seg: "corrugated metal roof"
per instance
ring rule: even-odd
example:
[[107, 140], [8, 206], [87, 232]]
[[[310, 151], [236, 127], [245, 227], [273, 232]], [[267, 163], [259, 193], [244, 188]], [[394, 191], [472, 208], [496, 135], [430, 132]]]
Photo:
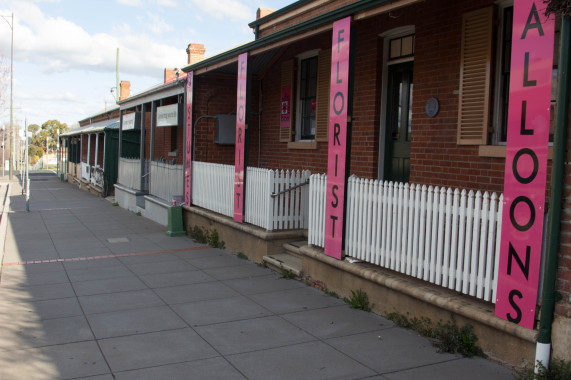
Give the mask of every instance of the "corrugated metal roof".
[[119, 119], [117, 118], [115, 119], [105, 120], [82, 127], [71, 130], [61, 134], [60, 136], [63, 137], [72, 136], [81, 134], [102, 132], [107, 128], [111, 129], [115, 129], [115, 123], [118, 129]]

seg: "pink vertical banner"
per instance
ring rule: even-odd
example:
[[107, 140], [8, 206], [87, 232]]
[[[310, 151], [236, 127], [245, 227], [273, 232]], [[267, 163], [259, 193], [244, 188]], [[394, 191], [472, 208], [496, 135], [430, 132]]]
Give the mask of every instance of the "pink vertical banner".
[[244, 209], [244, 166], [245, 152], [246, 104], [247, 67], [248, 52], [241, 54], [238, 58], [237, 102], [236, 127], [235, 156], [235, 171], [234, 194], [234, 220], [240, 223], [243, 223]]
[[347, 141], [347, 121], [348, 93], [350, 45], [350, 36], [351, 16], [337, 21], [333, 25], [330, 93], [329, 110], [329, 133], [328, 158], [325, 233], [324, 251], [326, 255], [339, 259], [342, 259], [342, 251], [344, 216], [345, 180]]
[[553, 63], [554, 31], [554, 21], [545, 17], [543, 13], [544, 3], [540, 0], [519, 0], [514, 3], [513, 34], [511, 62], [507, 141], [505, 173], [503, 214], [495, 315], [499, 317], [530, 329], [534, 328], [541, 255], [543, 229], [550, 113], [551, 86]]
[[184, 198], [184, 202], [187, 206], [191, 206], [191, 198], [192, 190], [191, 192], [192, 174], [192, 148], [193, 124], [192, 120], [193, 88], [193, 71], [187, 73], [186, 94], [186, 118], [185, 141], [185, 152], [184, 159], [185, 163]]

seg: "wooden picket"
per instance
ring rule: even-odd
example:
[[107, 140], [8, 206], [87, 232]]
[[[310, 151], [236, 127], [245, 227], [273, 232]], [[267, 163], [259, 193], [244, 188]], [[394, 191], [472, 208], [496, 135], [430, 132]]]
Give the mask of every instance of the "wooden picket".
[[[348, 179], [345, 248], [345, 255], [378, 265], [448, 288], [495, 303], [495, 297], [501, 226], [503, 195], [485, 193], [439, 187], [415, 185], [363, 179], [352, 176]], [[326, 175], [311, 175], [309, 194], [309, 215], [308, 238], [309, 244], [324, 247]]]

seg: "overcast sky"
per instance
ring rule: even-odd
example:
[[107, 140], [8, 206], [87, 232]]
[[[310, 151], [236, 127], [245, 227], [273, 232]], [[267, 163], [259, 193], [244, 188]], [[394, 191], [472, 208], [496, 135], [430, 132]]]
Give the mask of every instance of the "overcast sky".
[[0, 14], [8, 21], [0, 20], [0, 79], [0, 125], [10, 122], [10, 78], [11, 14], [14, 13], [14, 122], [23, 126], [25, 121], [39, 125], [53, 118], [71, 125], [114, 104], [115, 100], [111, 90], [116, 84], [116, 51], [120, 49], [120, 80], [131, 81], [131, 94], [139, 93], [163, 81], [164, 67], [184, 67], [187, 61], [186, 48], [189, 43], [204, 43], [207, 58], [253, 39], [253, 34], [247, 23], [254, 21], [257, 7], [279, 9], [293, 2], [292, 0], [0, 0]]

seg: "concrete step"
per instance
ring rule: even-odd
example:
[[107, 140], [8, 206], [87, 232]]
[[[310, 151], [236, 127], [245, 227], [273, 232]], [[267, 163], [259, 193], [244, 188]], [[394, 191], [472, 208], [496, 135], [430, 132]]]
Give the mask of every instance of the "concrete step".
[[278, 253], [276, 254], [268, 255], [263, 257], [263, 260], [269, 268], [279, 272], [285, 271], [289, 271], [297, 277], [301, 276], [302, 270], [302, 262], [301, 258], [300, 258], [288, 253]]

